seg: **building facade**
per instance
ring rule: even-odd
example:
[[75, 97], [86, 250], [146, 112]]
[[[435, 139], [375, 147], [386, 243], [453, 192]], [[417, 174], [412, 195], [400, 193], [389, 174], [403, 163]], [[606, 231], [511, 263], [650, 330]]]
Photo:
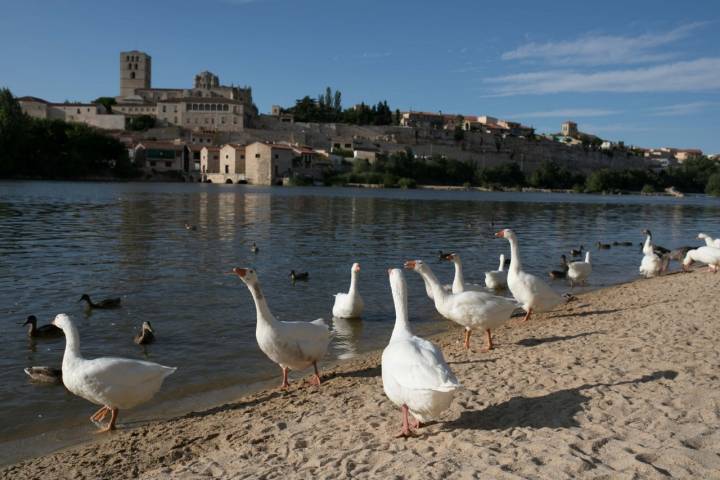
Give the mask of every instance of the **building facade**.
[[23, 112], [28, 115], [34, 118], [47, 119], [56, 119], [71, 122], [83, 123], [100, 129], [121, 130], [125, 129], [125, 116], [121, 114], [108, 113], [105, 107], [100, 104], [67, 102], [65, 103], [52, 103], [36, 97], [21, 97], [17, 99]]
[[192, 129], [201, 129], [217, 131], [238, 132], [251, 125], [258, 113], [252, 99], [251, 87], [221, 86], [219, 76], [205, 70], [195, 76], [192, 88], [152, 88], [151, 57], [143, 52], [132, 51], [120, 53], [120, 96], [116, 97], [117, 105], [113, 106], [114, 111], [130, 116], [148, 115], [154, 117], [158, 126], [176, 126]]
[[245, 175], [248, 183], [258, 185], [275, 185], [282, 184], [283, 179], [292, 175], [292, 167], [295, 154], [292, 147], [282, 144], [272, 144], [260, 142], [255, 142], [245, 146]]

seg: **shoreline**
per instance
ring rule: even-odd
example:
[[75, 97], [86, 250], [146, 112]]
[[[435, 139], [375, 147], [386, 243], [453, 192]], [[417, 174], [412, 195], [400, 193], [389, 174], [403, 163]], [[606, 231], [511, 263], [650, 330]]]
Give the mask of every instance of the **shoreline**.
[[2, 478], [108, 477], [135, 476], [154, 478], [209, 476], [277, 476], [333, 478], [403, 475], [407, 478], [441, 478], [453, 472], [482, 472], [494, 478], [513, 475], [564, 478], [587, 475], [616, 477], [658, 476], [658, 472], [708, 478], [720, 467], [720, 414], [712, 405], [720, 403], [720, 381], [713, 372], [720, 356], [714, 347], [720, 339], [712, 321], [720, 300], [706, 293], [718, 291], [720, 277], [701, 270], [691, 274], [669, 275], [602, 288], [578, 295], [578, 300], [523, 324], [516, 318], [496, 332], [497, 350], [480, 354], [481, 335], [475, 334], [473, 351], [465, 352], [460, 345], [461, 328], [428, 337], [440, 345], [451, 367], [465, 387], [442, 420], [425, 426], [416, 437], [405, 441], [392, 438], [399, 426], [399, 410], [386, 399], [379, 376], [379, 350], [331, 366], [323, 365], [324, 384], [318, 389], [294, 383], [288, 393], [266, 388], [213, 408], [139, 426], [120, 424], [120, 430], [50, 454], [0, 468]]

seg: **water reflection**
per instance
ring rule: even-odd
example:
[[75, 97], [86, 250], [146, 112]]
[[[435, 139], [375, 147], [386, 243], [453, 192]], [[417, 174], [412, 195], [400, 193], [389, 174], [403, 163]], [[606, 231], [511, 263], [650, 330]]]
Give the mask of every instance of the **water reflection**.
[[361, 318], [347, 319], [333, 317], [332, 322], [332, 330], [334, 337], [334, 348], [338, 353], [336, 358], [343, 359], [349, 359], [355, 357], [359, 354], [359, 343], [363, 330], [363, 322]]

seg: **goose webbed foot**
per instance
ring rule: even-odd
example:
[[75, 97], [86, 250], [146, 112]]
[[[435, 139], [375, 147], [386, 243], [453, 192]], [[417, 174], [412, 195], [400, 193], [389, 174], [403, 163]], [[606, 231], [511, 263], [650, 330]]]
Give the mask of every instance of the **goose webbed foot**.
[[314, 371], [314, 375], [311, 377], [310, 382], [311, 385], [320, 386], [322, 382], [321, 379], [316, 362], [313, 363]]
[[493, 341], [492, 340], [491, 330], [490, 329], [486, 329], [486, 345], [481, 351], [485, 353], [489, 352], [494, 349]]
[[467, 329], [465, 331], [463, 344], [465, 349], [468, 350], [470, 349], [470, 342], [471, 330]]
[[396, 435], [395, 438], [407, 438], [415, 435], [413, 431], [412, 432], [411, 426], [409, 420], [409, 410], [407, 405], [403, 404], [401, 408], [403, 420], [402, 421], [402, 428], [399, 434]]
[[524, 318], [523, 317], [523, 322], [527, 322], [530, 318], [532, 313], [532, 309], [528, 309], [526, 314]]
[[282, 367], [283, 377], [282, 383], [280, 387], [281, 390], [285, 390], [289, 389], [288, 374], [288, 370], [290, 370], [286, 367]]
[[106, 433], [116, 429], [116, 423], [118, 415], [118, 408], [103, 407], [105, 408], [105, 413], [102, 418], [107, 414], [107, 410], [111, 412], [111, 419], [105, 427], [98, 430], [94, 433], [100, 434], [101, 433]]

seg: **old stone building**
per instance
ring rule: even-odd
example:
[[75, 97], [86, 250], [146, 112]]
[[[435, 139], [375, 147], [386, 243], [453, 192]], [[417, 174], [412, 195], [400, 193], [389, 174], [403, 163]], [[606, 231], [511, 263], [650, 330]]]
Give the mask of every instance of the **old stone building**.
[[102, 129], [121, 130], [125, 128], [125, 116], [108, 113], [105, 107], [99, 104], [70, 102], [62, 103], [52, 103], [40, 98], [27, 96], [18, 98], [18, 102], [23, 112], [32, 117], [43, 119], [56, 119], [65, 121], [82, 123]]
[[259, 142], [255, 142], [245, 146], [245, 174], [247, 182], [251, 184], [262, 185], [271, 185], [282, 184], [283, 178], [291, 176], [292, 166], [295, 155], [293, 148], [288, 145], [282, 144], [274, 144]]
[[218, 76], [208, 71], [201, 72], [195, 76], [193, 88], [152, 88], [151, 57], [143, 52], [132, 51], [120, 53], [120, 96], [116, 97], [117, 105], [113, 106], [114, 111], [131, 116], [148, 115], [154, 117], [159, 126], [177, 126], [189, 129], [201, 129], [215, 131], [236, 132], [250, 126], [259, 113], [252, 100], [252, 91], [250, 87], [227, 86], [221, 85]]

